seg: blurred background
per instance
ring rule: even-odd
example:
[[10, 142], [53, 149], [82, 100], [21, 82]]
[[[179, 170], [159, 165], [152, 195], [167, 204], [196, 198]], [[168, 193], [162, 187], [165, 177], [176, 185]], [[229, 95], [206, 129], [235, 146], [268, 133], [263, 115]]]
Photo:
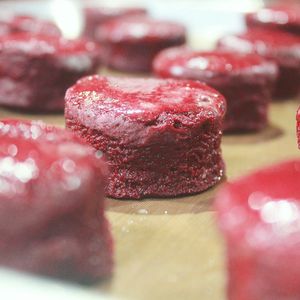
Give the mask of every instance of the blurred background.
[[271, 1], [255, 0], [228, 0], [226, 1], [214, 0], [113, 0], [25, 0], [21, 1], [13, 0], [0, 0], [0, 15], [7, 14], [7, 11], [13, 11], [19, 13], [28, 13], [43, 18], [53, 20], [62, 30], [65, 36], [72, 38], [77, 37], [80, 33], [83, 27], [82, 8], [87, 5], [93, 5], [119, 7], [138, 6], [145, 7], [149, 10], [151, 15], [158, 18], [174, 20], [184, 23], [187, 27], [192, 44], [201, 44], [202, 48], [207, 48], [216, 38], [225, 33], [241, 31], [244, 27], [242, 13], [253, 11], [265, 3]]

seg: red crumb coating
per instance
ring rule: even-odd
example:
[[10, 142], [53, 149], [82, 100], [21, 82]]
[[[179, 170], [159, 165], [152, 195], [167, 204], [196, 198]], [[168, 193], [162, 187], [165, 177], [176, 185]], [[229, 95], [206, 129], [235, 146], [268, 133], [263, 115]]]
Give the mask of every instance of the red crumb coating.
[[162, 197], [190, 194], [200, 192], [219, 182], [223, 175], [224, 169], [220, 148], [222, 120], [225, 112], [225, 99], [216, 91], [200, 82], [189, 81], [131, 78], [121, 78], [93, 76], [81, 80], [67, 91], [65, 113], [66, 125], [98, 150], [103, 150], [107, 157], [111, 172], [107, 191], [108, 195], [117, 198], [125, 198], [138, 199], [149, 196]]
[[6, 18], [0, 18], [0, 35], [8, 34], [19, 33], [25, 32], [35, 34], [41, 34], [53, 36], [61, 36], [61, 31], [53, 22], [44, 20], [38, 19], [34, 17], [25, 15], [17, 15], [13, 16], [10, 16]]
[[184, 26], [178, 23], [166, 21], [161, 21], [143, 17], [123, 18], [105, 23], [101, 26], [99, 26], [96, 35], [96, 39], [105, 49], [103, 57], [103, 61], [110, 67], [117, 70], [129, 72], [150, 72], [152, 68], [152, 62], [156, 54], [163, 49], [174, 46], [178, 46], [184, 44], [186, 40], [186, 35]]
[[218, 45], [219, 49], [245, 53], [255, 53], [274, 61], [279, 65], [279, 76], [277, 82], [274, 96], [277, 98], [283, 98], [294, 97], [299, 93], [300, 75], [300, 38], [296, 36], [280, 31], [275, 31], [260, 29], [255, 30], [251, 30], [242, 34], [225, 36], [219, 40]]
[[72, 134], [62, 129], [51, 127], [39, 122], [9, 120], [0, 122], [0, 135], [1, 139], [0, 156], [0, 233], [1, 237], [0, 250], [0, 265], [49, 276], [82, 282], [94, 282], [103, 277], [109, 276], [112, 271], [112, 239], [109, 232], [109, 227], [104, 215], [104, 198], [103, 193], [107, 175], [107, 167], [100, 154]]
[[267, 28], [271, 29], [282, 30], [295, 34], [300, 34], [300, 5], [291, 4], [283, 5], [285, 4], [275, 5], [269, 6], [259, 9], [258, 11], [251, 13], [246, 13], [245, 18], [246, 23], [249, 28]]
[[67, 88], [76, 82], [80, 77], [95, 73], [99, 66], [99, 60], [97, 56], [97, 47], [94, 43], [81, 40], [67, 40], [60, 37], [40, 35], [33, 35], [26, 33], [20, 33], [0, 37], [0, 105], [13, 108], [35, 112], [44, 112], [63, 111], [64, 107], [64, 96]]
[[83, 35], [88, 38], [95, 39], [95, 34], [98, 26], [103, 24], [108, 21], [123, 17], [136, 16], [140, 16], [147, 15], [147, 10], [143, 8], [133, 7], [126, 7], [128, 8], [120, 7], [106, 7], [88, 6], [84, 8], [85, 26]]
[[165, 78], [173, 78], [199, 80], [208, 84], [225, 96], [227, 103], [227, 111], [225, 116], [223, 129], [226, 131], [238, 131], [261, 130], [267, 125], [267, 115], [268, 105], [271, 99], [272, 88], [277, 77], [277, 67], [275, 63], [267, 61], [257, 55], [251, 54], [241, 54], [218, 51], [202, 52], [204, 51], [195, 51], [182, 47], [164, 49], [155, 59], [153, 65], [154, 73], [160, 77]]
[[283, 163], [257, 171], [250, 175], [237, 180], [223, 187], [217, 195], [215, 204], [220, 228], [224, 235], [227, 247], [227, 263], [229, 279], [228, 286], [228, 300], [251, 300], [255, 299], [274, 300], [281, 300], [285, 299], [294, 300], [300, 299], [300, 194], [299, 186], [300, 178], [300, 159]]

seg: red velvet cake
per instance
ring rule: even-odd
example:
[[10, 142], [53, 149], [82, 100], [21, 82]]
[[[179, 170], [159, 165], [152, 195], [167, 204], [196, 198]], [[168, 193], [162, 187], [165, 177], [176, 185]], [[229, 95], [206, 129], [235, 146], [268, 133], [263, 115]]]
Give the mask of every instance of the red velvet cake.
[[0, 160], [0, 265], [17, 269], [54, 277], [88, 283], [110, 275], [112, 271], [112, 240], [107, 221], [104, 216], [104, 187], [106, 183], [107, 169], [105, 162], [101, 158], [101, 153], [96, 151], [73, 134], [62, 129], [48, 126], [40, 122], [0, 121], [0, 135], [1, 139]]
[[220, 228], [224, 235], [227, 247], [227, 261], [229, 281], [228, 286], [228, 300], [300, 300], [300, 191], [299, 187], [300, 179], [300, 159], [279, 164], [256, 172], [227, 185], [217, 194], [216, 206]]
[[245, 15], [245, 19], [246, 23], [249, 28], [265, 28], [272, 29], [281, 30], [300, 35], [300, 5], [290, 4], [283, 5], [285, 4], [277, 5], [279, 4], [271, 6], [262, 8], [257, 11], [258, 12], [248, 13]]
[[148, 196], [161, 197], [173, 196], [197, 193], [205, 190], [220, 181], [224, 172], [224, 167], [221, 155], [220, 145], [222, 133], [222, 122], [226, 107], [224, 97], [213, 89], [202, 83], [195, 81], [149, 79], [137, 78], [121, 78], [93, 76], [84, 78], [66, 92], [66, 106], [65, 110], [66, 126], [84, 138], [87, 142], [105, 153], [111, 170], [107, 192], [109, 196], [116, 198], [123, 198], [140, 199]]
[[94, 73], [98, 69], [99, 63], [97, 56], [96, 45], [91, 42], [87, 42], [80, 40], [66, 40], [60, 37], [41, 35], [33, 35], [26, 33], [20, 33], [0, 37], [0, 105], [8, 107], [37, 112], [44, 112], [63, 111], [64, 107], [64, 96], [67, 88], [73, 84], [81, 77], [87, 75]]
[[146, 15], [147, 13], [146, 9], [142, 8], [133, 8], [127, 7], [129, 8], [104, 7], [92, 6], [88, 6], [84, 9], [85, 21], [84, 36], [91, 39], [95, 39], [95, 33], [98, 26], [106, 22], [122, 17], [137, 16]]
[[258, 29], [256, 30], [252, 30], [242, 34], [236, 35], [226, 36], [220, 39], [218, 43], [218, 47], [224, 50], [246, 53], [256, 53], [268, 59], [275, 61], [279, 67], [279, 76], [277, 82], [274, 96], [278, 98], [283, 98], [294, 97], [299, 93], [300, 79], [300, 38], [296, 36], [280, 31], [262, 30]]
[[26, 32], [34, 34], [41, 34], [53, 36], [60, 36], [61, 32], [59, 28], [52, 22], [35, 18], [31, 16], [23, 15], [17, 15], [12, 17], [4, 18], [0, 18], [0, 35], [7, 34]]
[[277, 67], [275, 63], [265, 60], [259, 56], [254, 54], [241, 54], [218, 51], [205, 52], [195, 51], [181, 47], [163, 50], [154, 60], [153, 67], [155, 74], [164, 78], [173, 78], [199, 80], [208, 84], [223, 94], [227, 101], [227, 111], [225, 116], [223, 129], [227, 131], [246, 131], [263, 129], [267, 123], [267, 117], [268, 105], [271, 99], [271, 94], [273, 86], [277, 77]]
[[111, 68], [122, 71], [129, 72], [150, 72], [152, 68], [152, 60], [158, 52], [168, 47], [181, 45], [185, 43], [186, 39], [184, 26], [180, 24], [172, 22], [155, 20], [149, 18], [134, 17], [130, 18], [123, 18], [105, 23], [101, 26], [99, 26], [96, 34], [97, 40], [105, 49], [103, 57], [103, 61]]

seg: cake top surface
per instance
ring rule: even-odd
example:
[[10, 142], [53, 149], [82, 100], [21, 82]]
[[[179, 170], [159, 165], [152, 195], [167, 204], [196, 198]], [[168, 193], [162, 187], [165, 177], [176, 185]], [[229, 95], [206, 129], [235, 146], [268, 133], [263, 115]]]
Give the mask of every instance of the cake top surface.
[[0, 15], [0, 29], [5, 27], [5, 33], [9, 33], [28, 32], [38, 34], [52, 35], [57, 36], [61, 36], [61, 31], [53, 22], [45, 20], [38, 19], [32, 16], [26, 15], [17, 15], [9, 16], [11, 15], [6, 16]]
[[127, 17], [125, 18], [121, 18], [107, 22], [104, 24], [99, 26], [97, 32], [97, 36], [99, 40], [111, 41], [111, 42], [134, 41], [157, 41], [164, 40], [185, 39], [185, 28], [182, 24], [174, 22], [168, 21], [164, 21], [152, 19], [148, 17]]
[[140, 7], [116, 7], [100, 6], [87, 3], [87, 4], [84, 9], [86, 13], [95, 15], [109, 18], [110, 17], [117, 17], [121, 16], [146, 14], [147, 12], [148, 11], [144, 8]]
[[162, 51], [154, 60], [154, 69], [159, 75], [166, 76], [174, 76], [187, 75], [196, 76], [207, 75], [208, 77], [212, 77], [216, 75], [225, 75], [230, 76], [237, 73], [239, 74], [243, 72], [252, 73], [254, 75], [259, 71], [260, 73], [271, 74], [276, 73], [276, 66], [272, 63], [268, 62], [260, 56], [253, 54], [243, 54], [221, 51], [212, 51], [206, 52], [200, 51], [196, 51], [181, 47], [171, 48]]
[[223, 116], [225, 112], [225, 100], [218, 92], [203, 83], [191, 81], [167, 80], [156, 79], [104, 77], [94, 75], [80, 80], [72, 87], [67, 91], [67, 99], [73, 99], [73, 105], [81, 108], [85, 107], [85, 111], [101, 113], [110, 113], [115, 116], [121, 116], [124, 118], [148, 121], [152, 120], [163, 113], [177, 114], [192, 113], [204, 113], [208, 115]]
[[277, 63], [295, 68], [298, 68], [300, 63], [300, 39], [298, 36], [281, 31], [265, 29], [252, 29], [244, 33], [235, 35], [229, 35], [222, 38], [218, 41], [218, 48], [220, 49], [240, 52], [245, 53], [255, 53], [276, 61]]
[[187, 138], [193, 130], [199, 131], [207, 121], [221, 130], [221, 125], [226, 109], [226, 102], [223, 96], [215, 90], [205, 84], [198, 81], [170, 79], [166, 80], [150, 78], [128, 78], [106, 77], [96, 75], [83, 78], [67, 90], [65, 101], [65, 116], [67, 121], [71, 120], [76, 122], [81, 126], [97, 130], [110, 139], [117, 140], [119, 144], [134, 146], [144, 146], [150, 143], [160, 143], [164, 140], [180, 138]]
[[[74, 163], [73, 168], [76, 168], [76, 163], [79, 161], [83, 162], [86, 161], [97, 163], [101, 166], [104, 162], [100, 159], [102, 153], [95, 153], [94, 149], [88, 145], [80, 138], [74, 135], [73, 133], [60, 128], [48, 125], [40, 121], [22, 121], [13, 119], [11, 120], [0, 120], [0, 129], [1, 145], [0, 158], [11, 161], [25, 161], [30, 160], [34, 166], [38, 174], [38, 161], [44, 166], [50, 167], [53, 163], [70, 159], [74, 159]], [[5, 168], [0, 169], [3, 173], [0, 172], [0, 176], [6, 172]], [[33, 179], [28, 177], [24, 182]], [[39, 157], [39, 160], [34, 161], [35, 157]], [[67, 166], [64, 171], [68, 172]], [[11, 171], [17, 171], [17, 169], [12, 169]], [[24, 174], [27, 172], [24, 168]]]
[[295, 46], [300, 48], [300, 38], [294, 35], [285, 32], [266, 29], [252, 29], [248, 31], [240, 34], [226, 36], [223, 38], [221, 38], [221, 42], [233, 47], [238, 46], [242, 46], [242, 42], [245, 48], [252, 44], [252, 46], [259, 51], [267, 48], [270, 49], [283, 48], [288, 49]]
[[300, 26], [300, 6], [298, 5], [292, 4], [286, 5], [282, 4], [280, 5], [276, 5], [268, 6], [260, 9], [256, 12], [250, 13], [247, 14], [247, 17], [258, 21], [264, 23], [268, 24], [285, 25], [287, 24], [295, 26]]
[[0, 37], [0, 51], [8, 50], [15, 51], [22, 51], [22, 52], [34, 55], [50, 54], [65, 55], [69, 55], [92, 52], [96, 51], [96, 46], [93, 42], [82, 40], [83, 39], [70, 40], [57, 36], [49, 36], [40, 34], [22, 33], [17, 33], [1, 36]]

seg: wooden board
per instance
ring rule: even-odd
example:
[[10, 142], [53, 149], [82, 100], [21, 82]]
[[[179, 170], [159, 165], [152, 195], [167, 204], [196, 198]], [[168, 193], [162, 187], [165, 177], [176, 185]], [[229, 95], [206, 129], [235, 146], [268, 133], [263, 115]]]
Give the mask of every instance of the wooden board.
[[[107, 203], [107, 215], [110, 220], [115, 241], [115, 257], [116, 263], [114, 276], [108, 283], [92, 288], [96, 290], [103, 290], [122, 299], [182, 299], [225, 300], [225, 284], [226, 278], [224, 264], [224, 249], [221, 238], [216, 227], [213, 213], [211, 206], [217, 187], [202, 194], [189, 197], [159, 200], [151, 199], [143, 201], [121, 201], [109, 199]], [[296, 145], [295, 118], [298, 100], [272, 104], [270, 111], [270, 126], [262, 132], [257, 134], [236, 135], [224, 136], [222, 145], [224, 157], [227, 167], [227, 179], [230, 180], [258, 167], [300, 155]], [[51, 116], [18, 114], [3, 110], [0, 113], [0, 118], [9, 117], [40, 119], [52, 124], [63, 126], [64, 122], [62, 115]]]

